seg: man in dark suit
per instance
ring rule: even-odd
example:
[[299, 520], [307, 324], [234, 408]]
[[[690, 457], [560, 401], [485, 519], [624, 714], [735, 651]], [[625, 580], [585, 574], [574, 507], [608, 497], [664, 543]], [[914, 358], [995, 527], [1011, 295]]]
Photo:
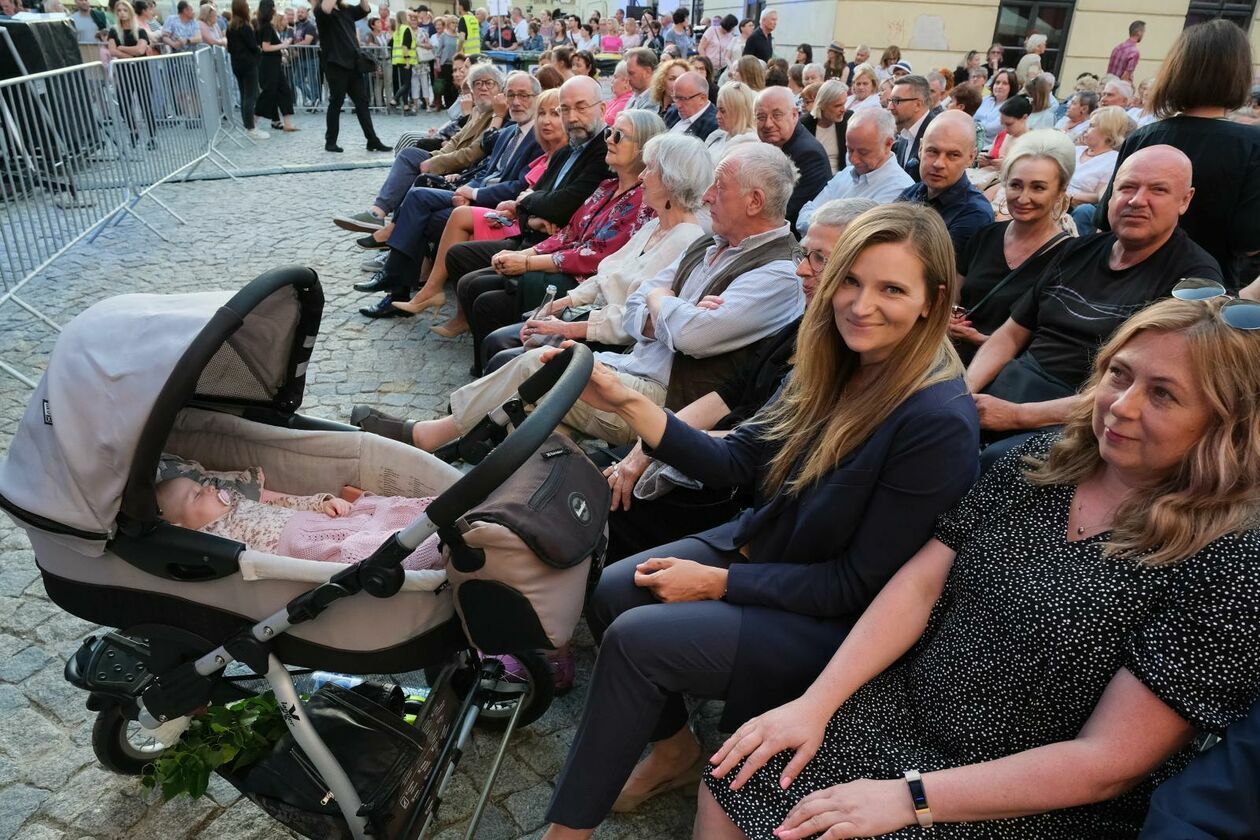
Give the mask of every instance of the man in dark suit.
[[919, 162], [921, 141], [930, 123], [940, 111], [932, 108], [930, 103], [931, 89], [926, 77], [915, 75], [907, 75], [898, 80], [894, 86], [887, 107], [894, 117], [898, 134], [892, 150], [899, 163], [916, 183], [920, 182]]
[[743, 55], [752, 55], [766, 62], [774, 57], [772, 33], [777, 26], [778, 18], [777, 11], [766, 9], [761, 14], [759, 27], [752, 32], [744, 46]]
[[694, 70], [684, 74], [677, 79], [674, 86], [673, 104], [665, 115], [664, 120], [671, 133], [684, 133], [695, 137], [703, 141], [717, 128], [716, 110], [708, 98], [708, 86], [704, 76]]
[[756, 100], [755, 115], [758, 134], [762, 141], [780, 148], [794, 163], [801, 175], [787, 205], [786, 217], [795, 232], [795, 222], [800, 209], [820, 192], [831, 178], [830, 165], [825, 148], [799, 124], [799, 114], [795, 106], [794, 97], [789, 88], [774, 85], [760, 92]]
[[[493, 255], [503, 250], [520, 250], [538, 243], [565, 225], [601, 182], [613, 176], [605, 161], [606, 152], [604, 114], [605, 108], [598, 82], [588, 76], [576, 76], [565, 82], [561, 89], [561, 109], [570, 144], [554, 154], [545, 172], [529, 195], [517, 202], [508, 202], [507, 213], [516, 217], [521, 231], [521, 236], [501, 241], [460, 243], [449, 249], [446, 259], [447, 276], [456, 281], [463, 319], [472, 311], [472, 301], [486, 291], [503, 287], [504, 278], [490, 267]], [[474, 334], [474, 348], [480, 348], [485, 336]], [[466, 323], [448, 324], [448, 330], [466, 329]], [[474, 367], [479, 368], [480, 354], [474, 352]]]

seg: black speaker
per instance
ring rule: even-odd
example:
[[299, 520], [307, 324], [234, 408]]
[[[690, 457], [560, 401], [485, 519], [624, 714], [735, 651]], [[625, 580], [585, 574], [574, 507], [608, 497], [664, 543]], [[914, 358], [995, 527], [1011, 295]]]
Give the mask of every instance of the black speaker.
[[[7, 31], [28, 73], [32, 74], [82, 64], [75, 30], [70, 20], [64, 18], [57, 20], [37, 20], [23, 21], [7, 19], [0, 21], [0, 27]], [[0, 79], [9, 79], [22, 75], [22, 71], [0, 35]]]

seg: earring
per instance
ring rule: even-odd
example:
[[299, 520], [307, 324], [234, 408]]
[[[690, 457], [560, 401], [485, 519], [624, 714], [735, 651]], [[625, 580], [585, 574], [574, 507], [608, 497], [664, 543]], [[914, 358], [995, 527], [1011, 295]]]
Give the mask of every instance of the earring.
[[665, 204], [665, 209], [667, 210], [672, 209], [672, 203], [668, 198]]

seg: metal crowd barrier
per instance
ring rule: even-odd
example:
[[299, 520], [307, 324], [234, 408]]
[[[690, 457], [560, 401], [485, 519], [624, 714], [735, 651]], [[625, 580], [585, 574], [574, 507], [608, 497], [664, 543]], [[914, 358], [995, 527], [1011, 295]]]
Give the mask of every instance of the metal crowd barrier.
[[[311, 112], [326, 110], [328, 97], [322, 73], [320, 47], [316, 45], [292, 45], [282, 50], [282, 64], [285, 76], [293, 92], [295, 109], [304, 108]], [[371, 72], [366, 74], [370, 110], [386, 109], [393, 92], [392, 57], [390, 48], [379, 46], [368, 46], [359, 48], [371, 58], [375, 66]], [[343, 109], [350, 109], [352, 105], [347, 97]]]
[[[158, 186], [182, 174], [186, 178], [204, 161], [231, 175], [214, 146], [224, 123], [212, 50], [112, 61], [108, 71], [100, 62], [0, 81], [0, 300], [0, 308], [9, 301], [54, 330], [58, 323], [18, 294], [45, 268], [83, 238], [93, 240], [105, 228], [131, 215], [158, 237], [168, 241], [164, 233], [137, 213], [135, 205], [147, 197], [180, 223], [186, 221], [151, 192]], [[0, 369], [34, 388], [34, 381], [1, 359]]]

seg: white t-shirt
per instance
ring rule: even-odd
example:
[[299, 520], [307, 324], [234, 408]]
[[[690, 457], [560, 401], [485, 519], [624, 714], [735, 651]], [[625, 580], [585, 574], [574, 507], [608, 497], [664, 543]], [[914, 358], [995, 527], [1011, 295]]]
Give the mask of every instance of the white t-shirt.
[[878, 93], [872, 93], [865, 99], [860, 101], [852, 94], [846, 102], [846, 110], [855, 111], [865, 108], [874, 107], [881, 107]]
[[1089, 119], [1083, 120], [1075, 126], [1070, 128], [1068, 126], [1068, 118], [1065, 116], [1058, 121], [1054, 127], [1059, 130], [1066, 132], [1070, 138], [1076, 141], [1082, 136], [1089, 126]]
[[1077, 164], [1073, 177], [1069, 183], [1068, 192], [1073, 193], [1101, 194], [1110, 180], [1115, 168], [1119, 152], [1113, 149], [1094, 157], [1086, 158], [1082, 157], [1087, 150], [1086, 146], [1077, 146], [1076, 151]]
[[840, 148], [837, 135], [834, 125], [825, 129], [815, 128], [815, 137], [826, 151], [833, 176], [842, 167], [844, 150]]

